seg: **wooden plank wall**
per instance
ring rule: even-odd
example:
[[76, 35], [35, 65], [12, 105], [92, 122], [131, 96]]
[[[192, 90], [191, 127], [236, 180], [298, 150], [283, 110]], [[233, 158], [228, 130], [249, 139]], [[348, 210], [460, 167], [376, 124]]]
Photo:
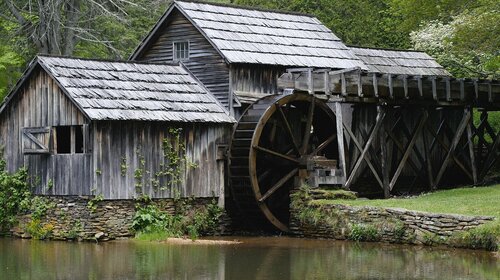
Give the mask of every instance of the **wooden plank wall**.
[[190, 48], [189, 60], [183, 62], [188, 69], [211, 91], [224, 106], [228, 107], [229, 77], [229, 69], [224, 60], [220, 55], [198, 30], [178, 11], [174, 10], [170, 17], [170, 21], [158, 32], [159, 36], [153, 40], [150, 46], [139, 56], [137, 60], [161, 63], [162, 62], [173, 63], [173, 53], [172, 49], [174, 41], [184, 41], [188, 40]]
[[256, 65], [232, 65], [231, 71], [232, 91], [239, 91], [255, 93], [276, 94], [278, 93], [278, 88], [277, 84], [278, 78], [287, 70], [283, 67], [278, 66]]
[[0, 146], [4, 146], [4, 156], [7, 162], [8, 171], [13, 172], [24, 166], [28, 168], [30, 178], [36, 194], [73, 195], [88, 194], [90, 186], [88, 174], [85, 169], [90, 169], [90, 155], [86, 154], [72, 155], [56, 155], [52, 154], [34, 155], [22, 155], [22, 129], [26, 127], [47, 127], [69, 125], [82, 125], [88, 123], [87, 119], [71, 101], [64, 94], [52, 78], [47, 74], [39, 69], [35, 69], [31, 77], [26, 83], [6, 110], [0, 117]]
[[[219, 177], [218, 165], [223, 163], [217, 160], [217, 144], [227, 144], [230, 126], [217, 124], [178, 124], [159, 122], [116, 122], [97, 122], [94, 126], [93, 141], [94, 145], [93, 152], [94, 179], [93, 184], [96, 190], [96, 194], [100, 194], [109, 199], [130, 199], [136, 197], [142, 193], [154, 198], [171, 198], [177, 195], [184, 197], [218, 197], [220, 193], [220, 186], [224, 178]], [[198, 166], [194, 168], [185, 168], [181, 178], [181, 183], [172, 187], [168, 187], [169, 177], [161, 176], [157, 177], [156, 173], [163, 169], [164, 164], [168, 161], [163, 155], [163, 139], [171, 137], [168, 132], [170, 128], [178, 128], [182, 128], [181, 138], [185, 145], [186, 151], [186, 158]], [[155, 185], [155, 180], [159, 181]]]

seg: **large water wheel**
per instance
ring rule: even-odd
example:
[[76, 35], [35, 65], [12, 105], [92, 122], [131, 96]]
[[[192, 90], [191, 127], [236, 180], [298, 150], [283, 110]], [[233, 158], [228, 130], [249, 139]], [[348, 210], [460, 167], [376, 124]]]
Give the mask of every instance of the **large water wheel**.
[[247, 108], [242, 115], [233, 132], [233, 138], [230, 149], [230, 184], [233, 197], [246, 222], [259, 226], [264, 226], [269, 223], [282, 231], [288, 231], [289, 211], [289, 192], [296, 178], [307, 177], [308, 171], [318, 157], [321, 162], [337, 162], [332, 160], [337, 158], [337, 149], [335, 116], [324, 102], [311, 95], [298, 93], [287, 95], [275, 95], [264, 97]]

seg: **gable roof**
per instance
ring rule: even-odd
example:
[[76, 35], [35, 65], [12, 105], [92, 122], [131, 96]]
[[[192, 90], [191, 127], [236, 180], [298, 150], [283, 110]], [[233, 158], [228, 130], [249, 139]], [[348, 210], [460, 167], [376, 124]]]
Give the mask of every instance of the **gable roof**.
[[223, 57], [229, 63], [244, 63], [301, 67], [336, 68], [348, 68], [359, 67], [366, 70], [366, 67], [360, 59], [355, 56], [347, 46], [316, 18], [312, 16], [272, 11], [265, 11], [249, 8], [199, 2], [175, 1], [163, 16], [152, 31], [134, 52], [130, 59], [135, 59], [144, 49], [155, 34], [166, 21], [173, 9], [178, 9], [206, 38]]
[[351, 47], [355, 55], [358, 57], [368, 66], [369, 72], [409, 75], [436, 76], [451, 76], [451, 74], [447, 71], [433, 58], [424, 52], [412, 51], [390, 50], [355, 47]]
[[33, 68], [39, 65], [55, 80], [62, 90], [90, 120], [131, 120], [154, 121], [197, 122], [213, 122], [230, 123], [235, 121], [212, 94], [182, 66], [141, 63], [101, 61], [72, 58], [38, 56], [34, 61], [28, 71], [0, 109], [0, 113], [4, 110], [12, 96], [29, 76]]

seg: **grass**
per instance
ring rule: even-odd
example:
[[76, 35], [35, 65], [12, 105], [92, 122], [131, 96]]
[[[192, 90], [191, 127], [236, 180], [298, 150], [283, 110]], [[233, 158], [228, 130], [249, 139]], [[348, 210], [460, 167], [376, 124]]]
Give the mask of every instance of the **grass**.
[[447, 190], [437, 191], [433, 193], [424, 194], [416, 197], [408, 198], [379, 199], [371, 200], [355, 200], [337, 199], [319, 200], [313, 202], [316, 204], [341, 204], [355, 206], [373, 206], [384, 207], [403, 208], [411, 210], [422, 211], [436, 213], [444, 213], [468, 215], [474, 215], [493, 216], [500, 220], [500, 185], [486, 187], [462, 188]]

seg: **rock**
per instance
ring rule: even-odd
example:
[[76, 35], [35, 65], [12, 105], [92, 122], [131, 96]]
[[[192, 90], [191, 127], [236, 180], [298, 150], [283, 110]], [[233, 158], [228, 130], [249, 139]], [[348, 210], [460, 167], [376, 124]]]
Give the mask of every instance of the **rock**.
[[95, 234], [94, 237], [94, 238], [98, 240], [103, 238], [105, 235], [105, 233], [103, 232], [99, 232]]

